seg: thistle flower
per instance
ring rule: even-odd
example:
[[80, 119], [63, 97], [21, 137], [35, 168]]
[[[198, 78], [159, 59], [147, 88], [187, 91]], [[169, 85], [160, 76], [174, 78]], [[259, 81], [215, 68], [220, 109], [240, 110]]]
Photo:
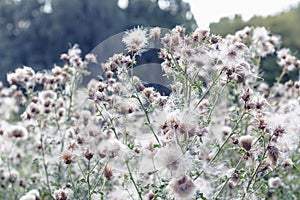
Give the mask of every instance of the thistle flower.
[[38, 190], [34, 189], [32, 190], [31, 190], [26, 194], [19, 199], [21, 200], [38, 200], [40, 199], [40, 195]]
[[14, 73], [11, 73], [7, 75], [7, 81], [11, 84], [15, 84], [20, 83], [24, 84], [28, 87], [32, 86], [34, 78], [35, 78], [35, 72], [32, 68], [25, 66], [22, 68], [17, 68]]
[[4, 180], [5, 178], [8, 182], [12, 183], [15, 183], [19, 177], [19, 172], [17, 170], [13, 169], [8, 171], [7, 171], [3, 174], [4, 176]]
[[210, 33], [210, 29], [202, 29], [198, 28], [193, 32], [192, 37], [194, 41], [202, 41], [207, 39]]
[[285, 129], [283, 127], [279, 126], [277, 126], [273, 132], [273, 135], [276, 137], [282, 137], [285, 132]]
[[192, 180], [191, 178], [186, 175], [181, 175], [181, 176], [177, 178], [173, 178], [170, 182], [168, 187], [172, 190], [174, 195], [180, 199], [191, 199], [194, 195], [196, 190], [196, 186]]
[[60, 60], [65, 61], [63, 62], [67, 62], [69, 59], [69, 58], [68, 54], [64, 53], [60, 55]]
[[274, 167], [277, 163], [279, 156], [279, 151], [277, 147], [269, 145], [267, 148], [267, 155], [270, 160], [273, 166], [274, 164]]
[[148, 43], [147, 35], [147, 30], [140, 27], [138, 27], [131, 30], [125, 32], [125, 34], [122, 40], [125, 44], [128, 51], [128, 52], [133, 53], [141, 53], [147, 45]]
[[65, 164], [70, 164], [73, 160], [74, 156], [72, 152], [68, 150], [66, 151], [65, 151], [61, 154], [60, 158], [62, 159]]
[[257, 116], [257, 125], [259, 129], [264, 130], [266, 128], [267, 124], [267, 123], [262, 114], [260, 112]]
[[91, 160], [93, 158], [94, 154], [88, 149], [84, 152], [84, 155], [87, 160]]
[[274, 53], [276, 49], [280, 44], [280, 37], [278, 36], [273, 35], [271, 36], [269, 31], [264, 27], [258, 27], [253, 30], [252, 42], [253, 40], [253, 46], [259, 56], [264, 57], [268, 55], [269, 54]]
[[285, 159], [281, 165], [284, 169], [291, 169], [294, 165], [293, 161], [290, 159], [286, 159], [286, 161]]
[[51, 71], [54, 76], [56, 76], [60, 75], [63, 71], [63, 69], [61, 67], [57, 66], [54, 67], [54, 69], [53, 67]]
[[76, 57], [80, 55], [81, 53], [81, 51], [78, 44], [75, 44], [73, 47], [68, 50], [68, 54], [69, 58]]
[[26, 128], [22, 126], [12, 126], [8, 132], [8, 134], [10, 137], [21, 138], [26, 139], [28, 135], [28, 132]]
[[110, 180], [113, 175], [112, 169], [107, 166], [105, 166], [104, 171], [104, 175], [107, 180]]
[[237, 185], [236, 182], [235, 182], [231, 180], [229, 180], [227, 184], [227, 187], [231, 190]]
[[276, 178], [271, 178], [268, 180], [268, 184], [270, 188], [276, 188], [280, 187], [282, 183], [281, 184], [281, 179], [278, 177], [274, 177]]
[[185, 171], [189, 168], [191, 163], [190, 164], [189, 159], [187, 159], [185, 155], [183, 155], [181, 151], [178, 147], [172, 146], [168, 146], [170, 147], [165, 147], [161, 149], [158, 151], [157, 152], [154, 157], [155, 165], [159, 170], [162, 170], [167, 169], [171, 174], [172, 175], [176, 175], [180, 174]]
[[242, 147], [247, 151], [249, 151], [251, 149], [252, 145], [253, 137], [249, 135], [245, 135], [247, 136], [242, 136], [239, 138], [239, 142], [241, 146]]
[[244, 102], [247, 102], [251, 99], [252, 95], [252, 89], [251, 91], [248, 87], [243, 93], [241, 97]]
[[95, 55], [93, 54], [86, 54], [85, 59], [87, 62], [92, 63], [97, 63], [97, 60]]
[[54, 193], [55, 200], [67, 200], [69, 195], [68, 191], [63, 189], [57, 189], [59, 190], [55, 190]]
[[223, 136], [227, 136], [228, 135], [232, 132], [232, 128], [228, 126], [223, 126], [221, 130], [223, 135]]
[[149, 31], [149, 37], [155, 40], [158, 40], [160, 38], [161, 30], [159, 27], [153, 27], [155, 28], [151, 28]]
[[284, 48], [278, 51], [277, 52], [278, 63], [282, 68], [286, 68], [288, 71], [292, 71], [293, 70], [298, 66], [296, 57], [292, 55], [291, 54], [290, 50], [286, 48]]

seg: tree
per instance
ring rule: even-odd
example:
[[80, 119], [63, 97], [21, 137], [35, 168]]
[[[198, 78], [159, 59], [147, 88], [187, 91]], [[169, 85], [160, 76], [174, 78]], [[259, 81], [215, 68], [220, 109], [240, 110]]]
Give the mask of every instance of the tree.
[[52, 67], [53, 63], [60, 63], [59, 58], [60, 54], [76, 43], [79, 44], [84, 54], [89, 52], [98, 44], [105, 39], [115, 34], [138, 25], [147, 26], [160, 26], [166, 28], [171, 28], [178, 24], [184, 24], [190, 30], [197, 26], [193, 17], [186, 18], [190, 13], [190, 9], [189, 5], [181, 0], [163, 0], [169, 5], [161, 9], [159, 6], [159, 1], [147, 0], [129, 0], [128, 6], [125, 10], [118, 7], [118, 0], [88, 0], [84, 1], [80, 0], [0, 0], [0, 41], [0, 80], [4, 80], [7, 72], [23, 65], [31, 66], [36, 69], [44, 69]]

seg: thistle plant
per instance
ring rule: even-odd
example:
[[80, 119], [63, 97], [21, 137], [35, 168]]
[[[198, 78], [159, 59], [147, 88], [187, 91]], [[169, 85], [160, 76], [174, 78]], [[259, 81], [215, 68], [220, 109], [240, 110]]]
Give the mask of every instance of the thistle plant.
[[[0, 199], [53, 199], [57, 200], [76, 199], [251, 199], [296, 199], [299, 195], [299, 124], [297, 120], [300, 113], [299, 106], [300, 80], [292, 80], [282, 83], [282, 79], [285, 74], [300, 68], [299, 61], [287, 48], [280, 49], [281, 37], [272, 34], [264, 27], [246, 27], [235, 34], [223, 38], [207, 30], [197, 29], [189, 35], [183, 26], [177, 26], [165, 34], [160, 28], [145, 28], [139, 27], [125, 32], [122, 41], [126, 48], [123, 52], [112, 55], [106, 62], [98, 64], [96, 55], [88, 54], [83, 59], [78, 44], [60, 56], [64, 66], [55, 66], [49, 71], [37, 72], [29, 67], [22, 67], [7, 75], [8, 87], [1, 85], [0, 160], [1, 193]], [[161, 66], [165, 77], [172, 81], [169, 85], [164, 85], [172, 91], [168, 96], [160, 92], [157, 88], [148, 86], [135, 73], [135, 68], [140, 66], [138, 61], [154, 42], [162, 44], [158, 54], [162, 61]], [[282, 71], [275, 84], [271, 87], [261, 78], [260, 61], [269, 54], [277, 54], [278, 64]], [[81, 78], [89, 73], [87, 67], [90, 62], [96, 62], [104, 72], [98, 80], [92, 79], [86, 87], [80, 84]]]

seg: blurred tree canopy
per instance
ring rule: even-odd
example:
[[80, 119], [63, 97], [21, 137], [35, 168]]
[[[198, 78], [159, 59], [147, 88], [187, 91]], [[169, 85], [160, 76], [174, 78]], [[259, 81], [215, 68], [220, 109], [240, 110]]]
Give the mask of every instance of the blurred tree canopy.
[[[281, 35], [282, 39], [282, 47], [290, 48], [293, 53], [299, 58], [300, 54], [300, 28], [299, 24], [300, 20], [300, 2], [297, 7], [292, 8], [288, 11], [283, 12], [273, 16], [263, 17], [256, 16], [252, 17], [249, 21], [245, 22], [240, 15], [235, 15], [233, 19], [226, 17], [222, 18], [218, 23], [211, 23], [210, 25], [211, 31], [217, 34], [224, 36], [228, 34], [232, 34], [246, 26], [264, 26], [270, 30], [274, 34]], [[276, 55], [272, 55], [262, 60], [262, 70], [263, 78], [271, 85], [274, 83], [275, 79], [280, 73], [280, 68], [276, 67]], [[292, 73], [285, 76], [283, 81], [290, 79], [298, 79], [298, 73]]]
[[128, 0], [126, 7], [121, 8], [118, 5], [118, 0], [0, 0], [0, 80], [4, 81], [7, 72], [23, 65], [30, 66], [38, 70], [44, 69], [51, 66], [55, 63], [60, 63], [59, 58], [60, 54], [76, 43], [79, 44], [84, 54], [89, 52], [98, 44], [102, 41], [115, 34], [136, 26], [158, 26], [166, 28], [171, 28], [178, 24], [182, 24], [189, 30], [196, 28], [196, 23], [191, 13], [189, 4], [179, 0]]

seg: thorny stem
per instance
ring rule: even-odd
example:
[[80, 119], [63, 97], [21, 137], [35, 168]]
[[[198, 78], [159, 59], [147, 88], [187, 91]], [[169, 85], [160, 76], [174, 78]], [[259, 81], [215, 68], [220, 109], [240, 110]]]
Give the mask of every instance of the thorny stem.
[[267, 150], [266, 145], [266, 143], [264, 139], [263, 134], [261, 137], [263, 141], [263, 146], [264, 150], [261, 160], [260, 159], [259, 163], [255, 169], [249, 181], [245, 191], [243, 195], [242, 200], [246, 197], [246, 195], [248, 192], [252, 183], [252, 182], [256, 176], [258, 172], [258, 171], [261, 166], [266, 155]]
[[90, 178], [90, 174], [92, 170], [90, 172], [90, 163], [91, 165], [90, 160], [88, 160], [88, 164], [87, 173], [86, 179], [88, 186], [88, 200], [92, 199], [91, 198], [91, 187]]
[[[221, 152], [231, 137], [235, 132], [235, 131], [245, 115], [248, 113], [244, 111], [236, 123], [231, 132], [225, 140], [221, 146], [221, 147], [218, 148], [218, 150], [214, 156], [209, 162], [208, 165], [210, 165], [217, 157]], [[204, 171], [202, 169], [202, 171], [198, 173], [194, 179], [195, 180], [199, 178]]]
[[130, 170], [129, 164], [127, 159], [126, 162], [125, 161], [127, 167], [130, 178], [130, 179], [134, 185], [135, 188], [139, 196], [139, 199], [142, 200], [141, 191], [139, 191], [138, 187], [134, 179]]
[[155, 138], [159, 145], [161, 145], [157, 135], [156, 134], [152, 126], [151, 127], [151, 122], [149, 117], [148, 112], [142, 102], [137, 93], [135, 94], [137, 95], [132, 95], [132, 99], [133, 98], [137, 99], [143, 110], [145, 114], [147, 120], [147, 124], [149, 128], [153, 134]]

